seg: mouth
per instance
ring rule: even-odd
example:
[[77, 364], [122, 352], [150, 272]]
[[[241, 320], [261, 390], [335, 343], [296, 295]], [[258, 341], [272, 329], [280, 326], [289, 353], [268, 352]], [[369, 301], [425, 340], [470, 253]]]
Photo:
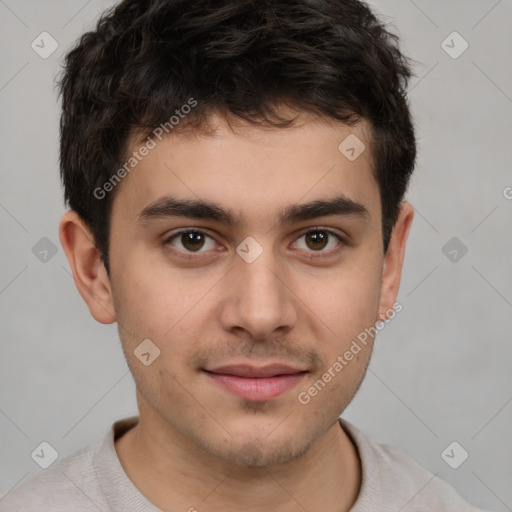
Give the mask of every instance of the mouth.
[[244, 365], [231, 365], [219, 367], [211, 369], [202, 369], [206, 376], [218, 385], [231, 393], [247, 400], [256, 401], [263, 401], [270, 400], [279, 396], [297, 385], [309, 371], [281, 364], [274, 364], [258, 367], [242, 364]]

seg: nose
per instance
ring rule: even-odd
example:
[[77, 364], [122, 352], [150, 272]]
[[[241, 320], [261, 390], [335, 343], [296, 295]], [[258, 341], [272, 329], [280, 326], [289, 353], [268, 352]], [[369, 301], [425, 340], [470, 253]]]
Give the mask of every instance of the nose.
[[296, 298], [292, 290], [283, 265], [280, 265], [270, 249], [266, 249], [255, 261], [249, 263], [237, 255], [233, 266], [228, 277], [228, 289], [220, 309], [220, 320], [224, 329], [239, 336], [246, 336], [250, 339], [265, 340], [277, 331], [284, 334], [290, 331], [296, 323], [297, 319]]

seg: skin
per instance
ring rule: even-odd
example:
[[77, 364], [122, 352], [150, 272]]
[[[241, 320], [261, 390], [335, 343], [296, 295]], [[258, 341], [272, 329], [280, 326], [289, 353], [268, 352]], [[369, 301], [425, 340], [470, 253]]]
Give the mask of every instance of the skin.
[[[383, 254], [379, 189], [373, 175], [368, 125], [362, 121], [356, 128], [303, 113], [293, 127], [273, 128], [249, 125], [242, 120], [229, 126], [220, 114], [211, 114], [212, 133], [170, 134], [160, 142], [117, 187], [112, 213], [109, 280], [89, 230], [73, 210], [63, 214], [59, 236], [72, 270], [76, 286], [94, 318], [101, 323], [117, 322], [123, 349], [137, 387], [140, 423], [114, 443], [121, 463], [136, 487], [161, 510], [210, 510], [283, 511], [314, 510], [348, 511], [356, 500], [361, 485], [361, 464], [354, 444], [337, 421], [358, 390], [371, 357], [372, 341], [305, 406], [297, 400], [299, 392], [308, 390], [365, 329], [390, 315], [398, 293], [407, 239], [414, 214], [412, 206], [403, 201], [387, 254]], [[295, 387], [268, 401], [243, 400], [212, 381], [201, 369], [240, 362], [260, 366], [276, 361], [309, 371]], [[211, 200], [241, 216], [235, 228], [213, 220], [169, 216], [141, 226], [136, 219], [141, 210], [167, 193], [180, 198]], [[340, 193], [364, 205], [370, 214], [366, 220], [356, 216], [328, 216], [277, 226], [275, 220], [281, 208], [318, 199], [328, 199]], [[351, 163], [337, 147], [352, 132], [366, 144], [366, 150]], [[149, 367], [142, 364], [133, 352], [143, 339], [151, 339], [161, 354]], [[264, 249], [261, 255], [250, 264], [238, 255], [235, 248], [249, 235]], [[166, 243], [169, 236], [186, 227], [205, 231], [204, 244], [188, 245], [180, 237]], [[346, 244], [331, 235], [325, 247], [306, 233], [318, 226], [345, 237]], [[141, 145], [132, 136], [130, 152]]]

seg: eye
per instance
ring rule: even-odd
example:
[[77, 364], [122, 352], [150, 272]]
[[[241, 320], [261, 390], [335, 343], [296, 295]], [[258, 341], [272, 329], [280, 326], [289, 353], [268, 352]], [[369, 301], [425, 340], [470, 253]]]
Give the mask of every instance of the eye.
[[[169, 244], [176, 247], [173, 242], [176, 241], [180, 245], [186, 249], [184, 251], [178, 248], [181, 252], [190, 252], [195, 253], [204, 252], [215, 247], [215, 242], [212, 237], [200, 230], [183, 230], [174, 234], [165, 240], [165, 245]], [[205, 243], [208, 238], [210, 243]], [[205, 251], [199, 250], [206, 247]]]
[[[313, 251], [311, 252], [332, 253], [337, 253], [340, 249], [340, 242], [343, 243], [343, 239], [333, 231], [320, 228], [316, 228], [306, 232], [299, 236], [298, 240], [304, 239], [304, 245], [297, 241], [295, 244], [298, 248]], [[331, 250], [323, 250], [331, 244]], [[330, 243], [333, 241], [337, 241], [339, 243]], [[299, 246], [303, 245], [303, 247]]]
[[[214, 239], [204, 231], [197, 229], [180, 230], [173, 234], [164, 241], [164, 245], [171, 245], [184, 257], [195, 257], [190, 254], [199, 253], [203, 253], [215, 249], [216, 243]], [[323, 253], [329, 255], [337, 253], [341, 249], [340, 245], [343, 245], [343, 238], [331, 230], [319, 228], [318, 227], [302, 233], [294, 244], [294, 247], [314, 253]], [[300, 239], [304, 239], [305, 244], [300, 243]], [[324, 250], [330, 245], [332, 246], [330, 250]], [[339, 243], [332, 243], [337, 241]], [[316, 255], [311, 256], [316, 257]]]

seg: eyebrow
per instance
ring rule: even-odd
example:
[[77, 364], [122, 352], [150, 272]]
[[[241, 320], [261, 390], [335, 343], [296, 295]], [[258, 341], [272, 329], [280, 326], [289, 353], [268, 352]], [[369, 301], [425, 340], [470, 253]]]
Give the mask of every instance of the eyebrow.
[[[226, 209], [211, 201], [191, 199], [181, 199], [171, 196], [164, 196], [144, 208], [137, 217], [137, 224], [143, 226], [160, 219], [171, 217], [183, 217], [216, 221], [234, 227], [240, 224], [241, 216], [236, 214], [230, 209]], [[343, 195], [340, 195], [329, 199], [320, 199], [307, 203], [297, 204], [286, 207], [278, 213], [275, 225], [281, 226], [287, 224], [301, 221], [314, 219], [318, 217], [335, 215], [356, 217], [362, 220], [370, 220], [369, 210], [362, 204], [354, 201]]]

